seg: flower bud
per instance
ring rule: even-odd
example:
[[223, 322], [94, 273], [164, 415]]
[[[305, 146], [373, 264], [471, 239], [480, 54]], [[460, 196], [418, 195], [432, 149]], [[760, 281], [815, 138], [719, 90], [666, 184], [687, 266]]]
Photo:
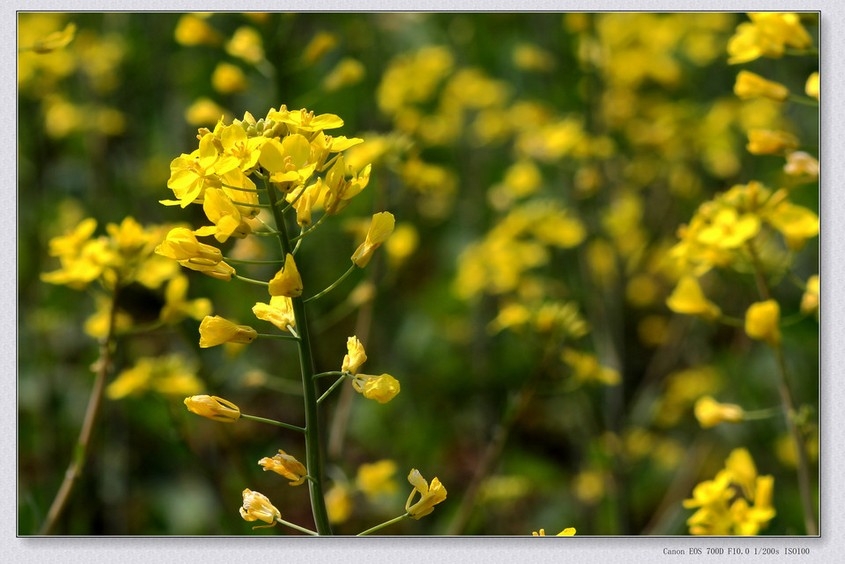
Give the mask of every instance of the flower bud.
[[217, 396], [199, 395], [185, 398], [184, 403], [189, 411], [198, 415], [214, 420], [224, 422], [234, 422], [240, 418], [240, 410], [235, 404]]

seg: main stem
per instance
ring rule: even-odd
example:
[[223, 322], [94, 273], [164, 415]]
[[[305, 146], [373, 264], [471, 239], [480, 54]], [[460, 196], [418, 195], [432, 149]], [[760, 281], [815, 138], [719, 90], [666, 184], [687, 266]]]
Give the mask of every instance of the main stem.
[[[317, 383], [314, 377], [315, 372], [304, 301], [301, 297], [293, 297], [291, 301], [297, 329], [299, 334], [298, 347], [304, 399], [305, 415], [305, 435], [306, 465], [309, 476], [314, 479], [308, 481], [313, 516], [318, 535], [332, 535], [323, 490], [323, 473], [317, 401]], [[293, 251], [287, 231], [284, 216], [278, 204], [279, 199], [274, 186], [266, 185], [267, 193], [278, 231], [282, 252], [284, 256]]]

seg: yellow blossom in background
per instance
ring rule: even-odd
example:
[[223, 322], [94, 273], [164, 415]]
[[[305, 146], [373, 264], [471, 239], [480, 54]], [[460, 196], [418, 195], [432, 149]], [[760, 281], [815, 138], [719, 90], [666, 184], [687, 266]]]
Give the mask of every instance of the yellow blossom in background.
[[396, 225], [394, 231], [384, 244], [386, 253], [390, 263], [393, 268], [397, 268], [405, 262], [417, 249], [419, 242], [419, 234], [416, 228], [413, 224], [406, 222]]
[[[573, 527], [568, 527], [561, 531], [555, 536], [574, 536], [576, 533], [576, 529]], [[532, 532], [532, 536], [546, 536], [545, 530], [541, 528], [537, 531]]]
[[[445, 500], [447, 496], [447, 491], [437, 477], [433, 478], [430, 484], [425, 480], [417, 469], [412, 469], [408, 476], [408, 480], [413, 488], [406, 502], [405, 508], [412, 518], [419, 519], [429, 514], [434, 510], [434, 506]], [[418, 492], [421, 498], [413, 504], [412, 502]]]
[[357, 488], [369, 498], [375, 498], [384, 495], [392, 494], [398, 490], [398, 485], [394, 479], [397, 469], [396, 463], [392, 460], [380, 460], [373, 463], [365, 463], [358, 467], [355, 483]]
[[167, 396], [184, 396], [188, 394], [195, 394], [202, 389], [203, 383], [196, 375], [196, 365], [185, 360], [182, 356], [174, 354], [161, 357], [146, 357], [139, 359], [133, 367], [121, 371], [106, 389], [106, 396], [111, 399], [116, 400], [132, 395], [139, 395], [152, 390]]
[[808, 48], [812, 45], [812, 39], [801, 24], [798, 15], [794, 13], [763, 12], [749, 14], [750, 22], [741, 23], [736, 29], [736, 33], [730, 38], [727, 48], [729, 56], [728, 63], [735, 64], [747, 62], [763, 57], [778, 58], [782, 57], [787, 46], [801, 50]]
[[512, 59], [516, 67], [524, 71], [543, 72], [548, 72], [554, 69], [555, 65], [554, 55], [534, 44], [528, 43], [520, 43], [514, 47], [512, 54]]
[[212, 46], [219, 45], [222, 41], [221, 35], [211, 26], [206, 22], [207, 16], [198, 14], [185, 14], [180, 17], [177, 23], [174, 33], [175, 40], [180, 44], [185, 46], [208, 45]]
[[200, 335], [200, 339], [199, 343], [201, 348], [206, 348], [220, 345], [224, 343], [234, 343], [247, 344], [252, 342], [257, 336], [255, 329], [245, 325], [239, 325], [220, 316], [206, 316], [201, 322], [199, 329]]
[[222, 94], [229, 94], [241, 92], [247, 89], [248, 85], [246, 77], [240, 67], [226, 62], [221, 62], [215, 68], [212, 74], [211, 83], [214, 90]]
[[802, 313], [806, 315], [814, 315], [818, 318], [819, 313], [820, 295], [820, 280], [819, 275], [811, 275], [806, 282], [806, 288], [801, 300], [800, 308]]
[[353, 388], [367, 399], [371, 399], [383, 404], [392, 400], [400, 391], [400, 383], [392, 376], [386, 373], [377, 376], [362, 374], [356, 374], [352, 382]]
[[621, 376], [617, 370], [600, 365], [596, 356], [589, 353], [584, 353], [571, 348], [565, 348], [561, 356], [562, 360], [572, 369], [574, 377], [581, 382], [595, 382], [610, 386], [617, 385], [621, 382]]
[[189, 411], [196, 414], [216, 421], [225, 422], [234, 422], [240, 418], [240, 410], [236, 405], [229, 401], [216, 396], [202, 395], [195, 395], [184, 399], [184, 403]]
[[819, 234], [820, 222], [818, 215], [809, 209], [784, 200], [766, 210], [765, 219], [772, 227], [782, 234], [789, 249], [800, 250], [808, 239], [815, 237]]
[[710, 428], [725, 422], [730, 423], [736, 423], [744, 420], [744, 410], [740, 406], [733, 404], [726, 404], [720, 403], [710, 396], [705, 396], [696, 401], [694, 408], [694, 412], [695, 416], [702, 428]]
[[773, 300], [768, 300], [752, 304], [746, 312], [745, 319], [745, 332], [751, 339], [762, 340], [773, 346], [777, 346], [780, 344], [781, 336], [779, 325], [780, 317], [780, 307], [777, 301]]
[[330, 92], [338, 90], [345, 87], [354, 85], [360, 82], [364, 77], [366, 73], [365, 66], [359, 60], [349, 57], [345, 57], [339, 61], [331, 71], [324, 77], [322, 82], [323, 88]]
[[330, 523], [335, 524], [345, 523], [352, 515], [354, 504], [352, 496], [348, 486], [343, 484], [335, 483], [328, 490], [325, 494], [326, 509]]
[[228, 116], [228, 112], [221, 106], [209, 98], [203, 97], [197, 99], [185, 109], [184, 116], [186, 122], [191, 125], [196, 126], [201, 126], [212, 125], [218, 122], [222, 116]]
[[582, 502], [588, 505], [595, 505], [605, 496], [606, 490], [604, 474], [598, 470], [584, 470], [575, 476], [572, 486], [575, 496]]
[[820, 76], [818, 72], [813, 72], [808, 78], [805, 85], [805, 93], [809, 96], [814, 98], [818, 101], [820, 98]]
[[789, 90], [783, 85], [777, 82], [768, 80], [757, 74], [749, 71], [743, 70], [738, 73], [734, 87], [734, 93], [741, 99], [747, 99], [763, 97], [778, 101], [783, 101], [787, 99], [789, 95]]
[[292, 254], [288, 253], [285, 258], [284, 265], [269, 282], [269, 292], [271, 296], [299, 297], [303, 291], [303, 284], [297, 267]]
[[309, 43], [304, 48], [302, 54], [303, 61], [310, 65], [320, 60], [326, 54], [336, 47], [339, 41], [337, 36], [332, 33], [324, 31], [317, 32]]
[[385, 242], [394, 230], [395, 222], [394, 216], [389, 212], [380, 212], [373, 215], [365, 240], [356, 250], [351, 257], [352, 262], [360, 268], [364, 268], [370, 261], [375, 250]]
[[279, 511], [269, 500], [266, 496], [258, 492], [251, 491], [250, 489], [244, 489], [242, 493], [243, 499], [243, 504], [239, 511], [243, 519], [250, 522], [258, 520], [265, 522], [271, 525], [275, 523], [277, 519], [281, 519], [281, 515]]
[[355, 335], [347, 339], [347, 353], [344, 357], [341, 370], [349, 373], [355, 375], [362, 364], [366, 361], [367, 357], [363, 344], [360, 341]]
[[717, 320], [721, 315], [721, 309], [714, 303], [707, 300], [696, 277], [690, 276], [685, 276], [680, 280], [670, 296], [668, 297], [666, 302], [668, 307], [676, 313], [699, 316], [708, 320]]
[[760, 224], [760, 218], [753, 214], [739, 214], [734, 208], [723, 208], [716, 212], [715, 216], [711, 218], [709, 224], [698, 233], [697, 240], [701, 243], [725, 249], [737, 248], [753, 237], [759, 232]]
[[272, 296], [269, 304], [260, 302], [255, 304], [252, 309], [255, 316], [261, 320], [270, 322], [278, 328], [284, 331], [289, 331], [290, 328], [295, 328], [295, 318], [291, 299], [285, 296]]
[[243, 26], [236, 30], [225, 46], [226, 52], [230, 55], [243, 60], [251, 64], [256, 65], [264, 60], [264, 56], [263, 42], [260, 35], [253, 27]]
[[171, 279], [167, 284], [164, 295], [165, 303], [161, 310], [159, 317], [162, 322], [170, 324], [176, 323], [187, 317], [200, 320], [211, 314], [213, 306], [209, 298], [199, 298], [187, 301], [188, 279], [185, 275], [179, 274]]
[[789, 153], [786, 158], [788, 160], [784, 166], [784, 172], [791, 176], [802, 176], [814, 180], [818, 178], [820, 169], [818, 160], [808, 153], [801, 151], [794, 151]]
[[295, 486], [303, 484], [306, 479], [307, 473], [306, 467], [294, 457], [288, 454], [283, 450], [280, 449], [277, 454], [272, 457], [265, 457], [259, 460], [258, 464], [263, 467], [264, 471], [272, 471], [290, 480], [290, 485]]
[[749, 452], [743, 448], [733, 449], [726, 460], [724, 469], [719, 472], [713, 480], [705, 480], [694, 487], [692, 498], [683, 501], [683, 507], [697, 510], [687, 521], [691, 535], [757, 535], [776, 514], [771, 504], [774, 481], [773, 476], [759, 476]]
[[789, 132], [765, 129], [753, 129], [748, 132], [748, 143], [746, 147], [751, 154], [758, 155], [769, 155], [782, 154], [790, 152], [797, 148], [799, 144], [798, 139]]
[[67, 24], [63, 30], [53, 32], [29, 45], [19, 48], [20, 51], [30, 50], [36, 53], [41, 54], [50, 53], [57, 50], [62, 49], [70, 44], [76, 36], [76, 24], [71, 22]]

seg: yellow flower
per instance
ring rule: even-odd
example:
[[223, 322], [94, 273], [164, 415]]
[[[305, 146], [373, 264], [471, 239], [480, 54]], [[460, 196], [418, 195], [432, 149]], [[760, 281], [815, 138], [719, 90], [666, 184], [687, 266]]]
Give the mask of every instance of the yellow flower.
[[358, 267], [363, 268], [369, 263], [374, 252], [390, 235], [393, 232], [395, 224], [395, 217], [389, 212], [381, 212], [373, 215], [365, 240], [356, 250], [351, 257], [352, 262]]
[[290, 486], [301, 485], [305, 481], [307, 474], [307, 470], [305, 466], [294, 457], [280, 449], [277, 454], [271, 458], [265, 457], [259, 460], [258, 464], [262, 466], [265, 471], [270, 470], [290, 480]]
[[160, 312], [159, 317], [163, 323], [174, 324], [187, 317], [200, 320], [211, 313], [213, 305], [208, 298], [200, 298], [193, 300], [186, 300], [189, 282], [187, 276], [180, 274], [169, 280], [164, 293], [165, 303]]
[[784, 166], [784, 172], [789, 175], [794, 176], [805, 176], [814, 179], [818, 178], [820, 169], [818, 160], [808, 153], [801, 151], [794, 151], [789, 153], [786, 158], [788, 160]]
[[754, 155], [781, 154], [790, 152], [798, 147], [798, 139], [793, 135], [787, 132], [764, 129], [753, 129], [748, 132], [748, 143], [746, 147], [749, 152]]
[[231, 237], [243, 238], [250, 234], [252, 230], [250, 225], [243, 218], [241, 210], [223, 190], [218, 188], [206, 188], [202, 205], [207, 218], [215, 225], [197, 229], [196, 234], [201, 236], [214, 235], [215, 239], [221, 243], [225, 242]]
[[269, 304], [260, 302], [255, 304], [252, 309], [253, 313], [257, 318], [271, 323], [283, 331], [287, 331], [296, 326], [292, 302], [290, 298], [283, 296], [271, 296]]
[[356, 479], [356, 485], [359, 490], [364, 493], [367, 497], [372, 498], [382, 495], [390, 494], [396, 491], [398, 486], [393, 479], [397, 469], [396, 463], [391, 460], [381, 460], [376, 462], [362, 464], [358, 469]]
[[232, 37], [225, 45], [226, 52], [230, 55], [241, 59], [251, 64], [257, 64], [264, 60], [264, 53], [262, 40], [260, 35], [254, 28], [243, 26], [236, 30]]
[[325, 494], [326, 509], [330, 523], [335, 524], [343, 523], [348, 520], [352, 513], [353, 507], [353, 500], [350, 492], [348, 486], [340, 484], [334, 484]]
[[182, 266], [205, 274], [221, 280], [228, 281], [235, 273], [235, 269], [222, 260], [222, 254], [220, 250], [213, 246], [199, 242], [194, 232], [187, 228], [179, 227], [171, 230], [164, 241], [155, 248], [155, 252], [163, 256], [177, 260]]
[[738, 73], [734, 87], [734, 93], [741, 99], [751, 99], [761, 97], [772, 99], [778, 101], [783, 101], [787, 99], [789, 95], [789, 90], [783, 85], [777, 82], [768, 80], [757, 74], [746, 70], [743, 70]]
[[174, 34], [177, 43], [185, 46], [208, 45], [217, 45], [221, 40], [220, 36], [202, 17], [192, 14], [186, 14], [181, 16], [177, 24]]
[[730, 38], [727, 48], [729, 56], [728, 64], [736, 64], [752, 61], [762, 56], [774, 58], [778, 58], [782, 56], [787, 45], [798, 49], [804, 49], [812, 45], [812, 39], [800, 23], [798, 15], [793, 13], [766, 12], [748, 14], [751, 21], [739, 25], [734, 36]]
[[820, 93], [820, 77], [819, 72], [813, 72], [808, 78], [805, 85], [805, 93], [819, 101]]
[[323, 31], [316, 33], [303, 50], [302, 55], [302, 59], [308, 64], [312, 64], [320, 59], [337, 45], [338, 39], [336, 35]]
[[[435, 505], [440, 503], [446, 499], [447, 492], [437, 477], [433, 478], [430, 485], [422, 476], [420, 472], [416, 469], [412, 469], [408, 477], [409, 483], [414, 487], [406, 502], [405, 508], [412, 518], [418, 519], [429, 514], [433, 511]], [[411, 504], [417, 493], [421, 494], [418, 502]]]
[[675, 289], [667, 299], [667, 306], [674, 312], [683, 314], [700, 316], [705, 319], [712, 320], [718, 319], [721, 314], [720, 308], [715, 304], [706, 299], [697, 279], [692, 276], [684, 276], [678, 283]]
[[621, 379], [620, 374], [617, 370], [600, 365], [598, 359], [595, 355], [581, 352], [571, 348], [566, 348], [561, 355], [562, 360], [572, 369], [574, 377], [581, 382], [587, 382], [594, 381], [606, 385], [611, 386], [619, 384]]
[[257, 336], [256, 330], [248, 326], [236, 324], [220, 316], [206, 316], [201, 322], [199, 329], [200, 335], [200, 339], [199, 344], [201, 348], [206, 348], [216, 346], [225, 343], [234, 343], [247, 344], [252, 342]]
[[769, 224], [782, 234], [788, 246], [794, 250], [798, 250], [805, 244], [806, 240], [818, 235], [820, 226], [819, 217], [809, 209], [784, 200], [768, 210], [765, 217]]
[[266, 496], [258, 492], [254, 492], [249, 489], [245, 489], [242, 493], [243, 497], [243, 505], [239, 510], [243, 519], [250, 522], [260, 520], [272, 525], [281, 517], [280, 511], [273, 505]]
[[248, 85], [246, 78], [242, 70], [238, 66], [225, 62], [221, 62], [215, 68], [211, 76], [212, 87], [218, 92], [222, 94], [230, 94], [245, 91]]
[[117, 400], [132, 395], [141, 394], [151, 389], [164, 395], [179, 396], [196, 393], [202, 389], [203, 383], [197, 378], [195, 367], [179, 355], [169, 355], [164, 357], [140, 358], [133, 367], [123, 370], [106, 389], [106, 395], [111, 399]]
[[21, 51], [26, 50], [30, 50], [39, 54], [46, 54], [66, 47], [75, 38], [76, 26], [74, 23], [68, 23], [63, 30], [54, 32], [39, 40], [27, 48], [22, 48]]
[[802, 297], [800, 308], [802, 313], [807, 314], [805, 315], [813, 314], [818, 317], [820, 298], [820, 280], [819, 275], [813, 275], [808, 278], [805, 291]]
[[762, 340], [773, 346], [777, 346], [780, 343], [781, 335], [779, 327], [780, 313], [780, 308], [778, 302], [772, 299], [752, 304], [747, 310], [745, 318], [745, 331], [750, 338], [758, 340]]
[[724, 422], [735, 423], [743, 421], [744, 417], [744, 410], [738, 405], [720, 403], [710, 396], [705, 396], [696, 401], [694, 408], [694, 412], [695, 416], [702, 428], [710, 428]]
[[400, 391], [400, 384], [392, 375], [384, 373], [379, 376], [360, 374], [355, 375], [352, 382], [353, 388], [367, 399], [371, 399], [383, 404], [392, 400]]
[[341, 371], [355, 375], [362, 364], [366, 361], [367, 357], [365, 350], [361, 342], [355, 335], [347, 339], [347, 353], [344, 357]]
[[348, 86], [356, 84], [362, 80], [366, 72], [365, 66], [359, 60], [349, 57], [340, 60], [330, 72], [324, 77], [322, 84], [324, 89], [331, 92], [342, 88]]
[[197, 395], [185, 398], [184, 403], [189, 411], [196, 414], [216, 421], [225, 422], [234, 422], [240, 418], [240, 410], [236, 405], [229, 401], [216, 396], [200, 395]]
[[[576, 533], [576, 529], [573, 527], [568, 527], [561, 531], [555, 536], [574, 536]], [[537, 531], [532, 532], [532, 536], [546, 536], [545, 530], [541, 528]]]
[[269, 292], [271, 296], [299, 297], [303, 291], [303, 285], [300, 274], [297, 267], [292, 254], [288, 253], [283, 266], [269, 282]]

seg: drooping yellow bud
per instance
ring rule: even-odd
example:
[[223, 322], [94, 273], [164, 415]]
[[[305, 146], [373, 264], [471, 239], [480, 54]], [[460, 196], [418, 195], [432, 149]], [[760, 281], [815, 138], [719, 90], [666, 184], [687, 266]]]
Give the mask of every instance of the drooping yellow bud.
[[[416, 469], [412, 469], [408, 477], [408, 481], [414, 487], [406, 502], [406, 510], [413, 519], [419, 519], [429, 514], [433, 511], [435, 505], [440, 503], [446, 499], [447, 492], [437, 477], [433, 478], [430, 485], [422, 476], [420, 472]], [[418, 492], [420, 494], [420, 498], [417, 502], [412, 504], [413, 499]]]
[[789, 90], [783, 85], [777, 82], [768, 80], [757, 74], [746, 70], [743, 70], [738, 73], [734, 87], [734, 92], [740, 99], [752, 99], [761, 97], [779, 101], [783, 101], [787, 99], [789, 95]]
[[296, 326], [292, 303], [290, 298], [283, 296], [272, 296], [269, 304], [260, 302], [255, 304], [252, 309], [253, 313], [257, 318], [271, 323], [283, 331], [287, 331], [291, 328]]
[[709, 320], [716, 320], [721, 314], [721, 310], [717, 305], [707, 300], [696, 278], [692, 276], [685, 276], [678, 283], [674, 291], [667, 299], [667, 305], [673, 312], [689, 315], [694, 315], [702, 317]]
[[735, 423], [743, 421], [744, 417], [744, 410], [738, 405], [720, 403], [710, 396], [704, 396], [696, 401], [694, 408], [694, 412], [695, 416], [702, 428], [710, 428], [724, 422], [731, 423]]
[[348, 337], [347, 344], [348, 353], [344, 357], [341, 371], [355, 375], [362, 364], [366, 361], [367, 357], [365, 350], [361, 342], [356, 336]]
[[383, 404], [388, 402], [394, 398], [400, 391], [400, 382], [390, 375], [385, 373], [377, 376], [362, 374], [357, 374], [354, 378], [352, 383], [355, 390], [366, 398], [371, 399]]
[[265, 522], [271, 525], [275, 524], [276, 520], [281, 518], [280, 512], [269, 500], [266, 496], [258, 492], [254, 492], [249, 489], [245, 489], [242, 493], [243, 497], [243, 505], [239, 510], [243, 519], [249, 522], [259, 520]]
[[240, 418], [240, 410], [236, 405], [229, 401], [216, 396], [200, 395], [185, 398], [184, 403], [189, 411], [196, 414], [216, 421], [227, 422], [234, 422]]
[[288, 253], [286, 256], [283, 268], [277, 272], [273, 279], [269, 281], [269, 292], [271, 296], [299, 297], [303, 291], [303, 285], [300, 274], [297, 267], [292, 254]]
[[773, 346], [777, 346], [780, 343], [781, 335], [779, 327], [780, 313], [780, 308], [778, 302], [772, 299], [752, 304], [747, 310], [745, 320], [745, 331], [750, 338], [758, 340], [762, 340]]
[[272, 457], [265, 457], [259, 460], [258, 464], [262, 466], [265, 471], [272, 471], [290, 480], [290, 486], [301, 485], [305, 481], [307, 474], [307, 470], [305, 466], [294, 457], [280, 449], [277, 454]]
[[216, 346], [225, 343], [236, 343], [247, 344], [252, 342], [257, 336], [256, 330], [248, 326], [236, 324], [220, 316], [206, 316], [201, 322], [199, 330], [200, 334], [200, 339], [199, 344], [201, 348], [206, 348]]
[[381, 212], [373, 215], [365, 240], [356, 250], [351, 259], [356, 266], [363, 268], [369, 263], [375, 250], [390, 236], [394, 229], [395, 223], [395, 217], [389, 212]]

